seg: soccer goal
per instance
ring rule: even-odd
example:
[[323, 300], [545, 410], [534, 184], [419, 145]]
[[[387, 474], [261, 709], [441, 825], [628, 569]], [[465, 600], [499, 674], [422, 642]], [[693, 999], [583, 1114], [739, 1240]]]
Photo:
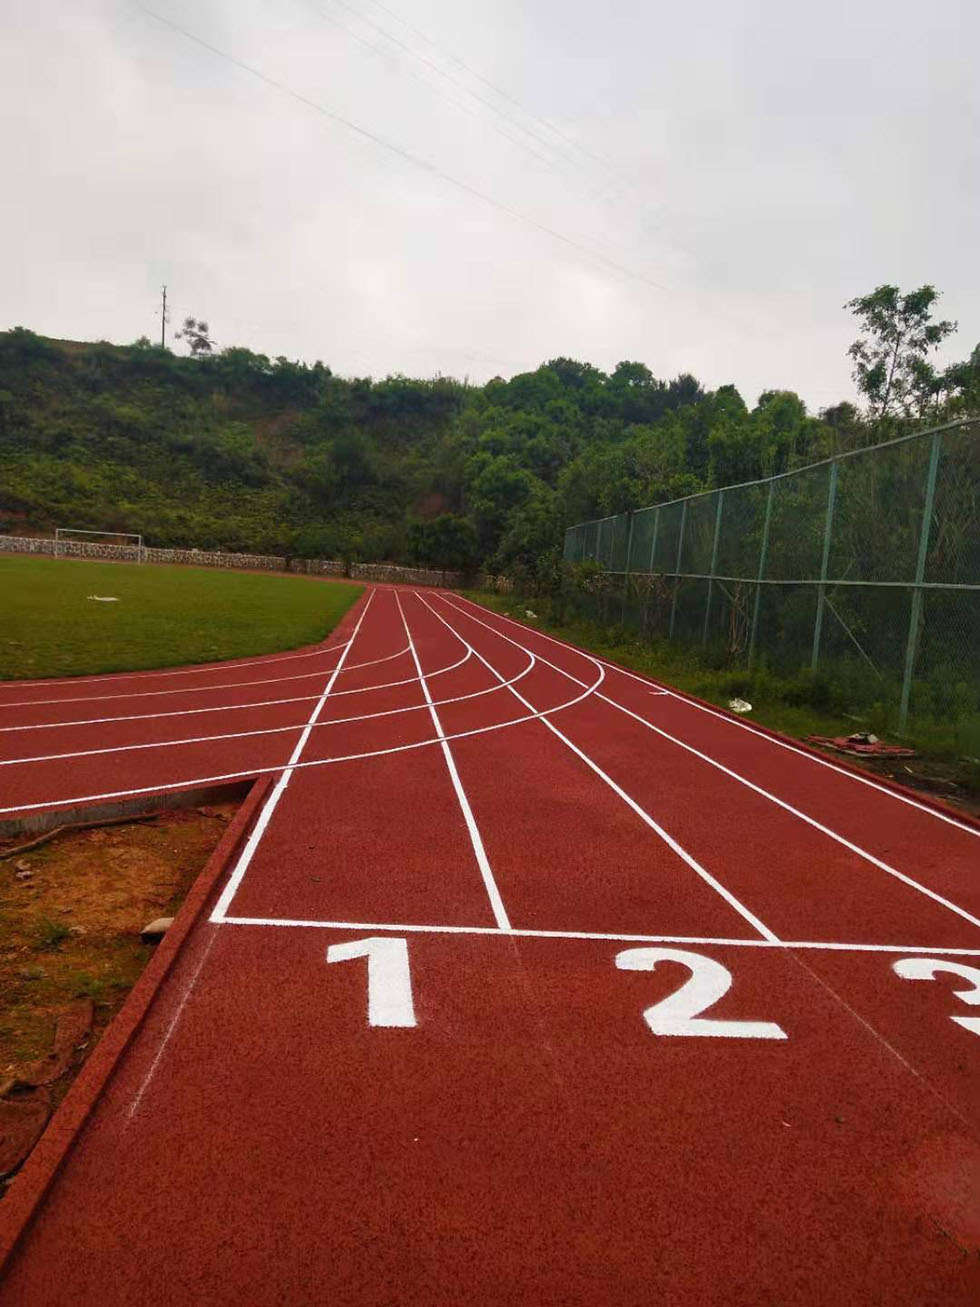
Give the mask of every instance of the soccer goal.
[[[98, 556], [82, 547], [72, 550], [72, 544], [83, 546], [88, 543], [109, 545], [113, 550], [113, 556], [143, 563], [145, 559], [142, 534], [121, 532], [99, 531], [88, 529], [58, 527], [55, 532], [54, 545], [54, 557], [63, 557], [73, 555], [87, 557]], [[85, 537], [80, 541], [77, 537]]]

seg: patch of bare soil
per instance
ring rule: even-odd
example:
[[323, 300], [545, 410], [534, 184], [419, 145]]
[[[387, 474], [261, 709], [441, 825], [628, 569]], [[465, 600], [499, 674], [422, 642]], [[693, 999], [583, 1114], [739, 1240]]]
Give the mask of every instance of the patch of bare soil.
[[92, 1048], [125, 999], [152, 954], [153, 946], [140, 941], [140, 932], [151, 920], [174, 914], [236, 812], [232, 803], [171, 812], [142, 821], [60, 833], [34, 849], [17, 851], [26, 838], [0, 843], [0, 1190], [24, 1160]]
[[884, 773], [900, 783], [933, 795], [959, 807], [974, 816], [980, 816], [980, 793], [976, 766], [971, 768], [959, 763], [931, 758], [915, 758], [904, 764], [892, 763]]
[[810, 747], [832, 760], [841, 759], [873, 775], [890, 779], [908, 788], [918, 790], [959, 808], [975, 817], [980, 816], [980, 779], [976, 767], [940, 758], [916, 756], [910, 759], [877, 759], [872, 757], [846, 754], [811, 743]]

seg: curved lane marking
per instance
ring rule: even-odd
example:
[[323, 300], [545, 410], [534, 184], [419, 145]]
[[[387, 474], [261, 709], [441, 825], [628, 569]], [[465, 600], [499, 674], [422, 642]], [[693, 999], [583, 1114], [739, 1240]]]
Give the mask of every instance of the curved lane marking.
[[[154, 720], [174, 717], [245, 710], [251, 708], [306, 702], [317, 699], [318, 694], [302, 696], [181, 710], [159, 713], [134, 714], [92, 719], [74, 719], [65, 721], [0, 727], [0, 733], [39, 730], [142, 720]], [[347, 690], [333, 692], [331, 699], [415, 683], [417, 677], [409, 677], [400, 680]], [[466, 655], [454, 663], [428, 674], [430, 678], [452, 671], [467, 661], [470, 655]], [[350, 664], [345, 672], [370, 664]]]
[[[682, 861], [762, 937], [772, 942], [777, 942], [776, 934], [712, 874], [644, 808], [613, 779], [595, 760], [568, 737], [551, 720], [544, 720], [542, 724], [550, 731], [596, 775]], [[426, 607], [459, 639], [465, 639], [423, 598]], [[474, 655], [501, 681], [500, 673], [477, 650]], [[520, 649], [526, 648], [510, 637], [496, 631], [497, 639], [502, 639]], [[534, 706], [512, 687], [510, 693], [530, 709]], [[459, 610], [464, 618], [475, 620], [464, 610]], [[602, 677], [605, 670], [595, 664]], [[605, 698], [596, 690], [597, 697]]]
[[216, 783], [281, 772], [288, 766], [293, 770], [316, 767], [389, 755], [441, 744], [443, 740], [449, 741], [481, 735], [547, 717], [566, 710], [592, 695], [605, 676], [601, 670], [598, 680], [574, 697], [551, 708], [523, 715], [487, 726], [436, 736], [408, 744], [291, 764], [283, 763], [212, 775], [187, 778], [179, 781], [42, 801], [38, 802], [0, 807], [0, 814], [29, 812], [45, 808], [64, 806], [139, 795], [162, 793], [189, 788], [197, 785]]
[[[176, 689], [90, 696], [79, 696], [57, 699], [20, 701], [0, 704], [0, 708], [26, 708], [63, 703], [78, 703], [183, 694], [203, 693], [254, 685], [275, 684], [302, 679], [310, 679], [328, 674], [332, 668], [321, 668], [308, 673], [291, 676], [267, 678], [242, 682], [231, 682], [212, 685], [187, 687]], [[348, 671], [389, 661], [409, 651], [406, 646], [394, 653], [358, 664], [352, 664], [343, 670]]]
[[[980, 919], [950, 900], [935, 892], [801, 810], [698, 749], [650, 722], [639, 714], [603, 694], [597, 692], [596, 697], [635, 720], [646, 728], [708, 764], [810, 826], [864, 860], [975, 926], [980, 927]], [[491, 631], [496, 629], [445, 597], [440, 595], [443, 602], [466, 617]], [[541, 661], [579, 686], [585, 684], [572, 673], [558, 667], [541, 656]], [[587, 654], [581, 654], [585, 659], [597, 667], [601, 666], [600, 661]], [[499, 638], [517, 643], [499, 631], [495, 631]]]
[[[757, 739], [795, 754], [810, 762], [829, 769], [851, 781], [863, 785], [980, 839], [980, 828], [968, 825], [947, 814], [941, 812], [878, 783], [871, 778], [860, 775], [812, 752], [763, 732], [751, 723], [736, 719], [721, 711], [695, 701], [652, 678], [643, 677], [607, 659], [587, 655], [573, 645], [534, 628], [530, 628], [505, 615], [483, 607], [464, 596], [460, 596], [480, 612], [493, 615], [525, 632], [530, 629], [533, 633], [565, 650], [594, 663], [598, 662], [615, 672], [648, 687], [653, 684], [665, 695], [688, 707], [714, 717], [726, 725], [748, 731]], [[616, 707], [623, 708], [620, 704], [611, 701]], [[437, 597], [446, 598], [440, 591]]]
[[[158, 749], [209, 742], [256, 737], [302, 730], [308, 726], [315, 729], [343, 724], [353, 724], [410, 712], [417, 712], [429, 708], [431, 704], [424, 702], [383, 711], [321, 721], [292, 723], [275, 727], [197, 737], [139, 743], [52, 754], [0, 760], [0, 767], [152, 749]], [[435, 707], [480, 697], [510, 686], [522, 679], [532, 670], [537, 660], [534, 654], [527, 650], [530, 661], [520, 673], [509, 681], [466, 694], [446, 698], [435, 702]], [[359, 691], [332, 692], [331, 698], [336, 699], [342, 693], [361, 693], [380, 687], [365, 687]], [[470, 650], [452, 667], [458, 667], [467, 661], [472, 654]], [[419, 677], [411, 678], [411, 683], [418, 683]], [[410, 683], [406, 681], [391, 683], [397, 685]]]

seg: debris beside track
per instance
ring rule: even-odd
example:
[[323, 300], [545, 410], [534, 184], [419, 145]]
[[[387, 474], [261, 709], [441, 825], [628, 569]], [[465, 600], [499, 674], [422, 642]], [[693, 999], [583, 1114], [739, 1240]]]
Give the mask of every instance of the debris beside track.
[[170, 919], [236, 811], [234, 802], [154, 814], [131, 821], [61, 829], [27, 844], [0, 845], [0, 1159], [0, 1191], [25, 1160], [89, 1053], [137, 980], [163, 931], [141, 940], [148, 921], [157, 927]]
[[916, 751], [908, 747], [885, 743], [872, 733], [864, 732], [857, 732], [845, 737], [829, 737], [818, 735], [809, 735], [805, 737], [807, 742], [842, 753], [869, 758], [907, 758], [916, 756]]

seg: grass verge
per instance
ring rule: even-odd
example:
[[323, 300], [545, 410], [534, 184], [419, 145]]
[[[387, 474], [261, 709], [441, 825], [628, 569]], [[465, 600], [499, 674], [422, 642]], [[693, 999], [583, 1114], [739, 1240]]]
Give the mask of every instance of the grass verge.
[[[730, 698], [746, 698], [753, 706], [746, 718], [800, 740], [809, 735], [837, 737], [868, 729], [887, 739], [885, 730], [874, 711], [843, 711], [819, 707], [825, 687], [807, 673], [794, 678], [781, 678], [766, 670], [714, 669], [701, 662], [696, 651], [666, 641], [640, 642], [633, 631], [572, 618], [560, 622], [550, 617], [548, 601], [472, 590], [469, 597], [489, 608], [539, 628], [605, 658], [659, 680], [717, 706], [727, 709]], [[926, 728], [909, 741], [917, 751], [916, 758], [872, 761], [848, 755], [846, 761], [872, 773], [927, 792], [980, 814], [980, 762], [962, 755], [951, 732]], [[828, 751], [827, 757], [843, 757]]]
[[[322, 640], [362, 592], [361, 586], [318, 578], [191, 568], [10, 556], [0, 558], [0, 591], [3, 621], [0, 631], [0, 680], [81, 675], [184, 665], [288, 650]], [[100, 602], [92, 596], [113, 597], [114, 602]]]

